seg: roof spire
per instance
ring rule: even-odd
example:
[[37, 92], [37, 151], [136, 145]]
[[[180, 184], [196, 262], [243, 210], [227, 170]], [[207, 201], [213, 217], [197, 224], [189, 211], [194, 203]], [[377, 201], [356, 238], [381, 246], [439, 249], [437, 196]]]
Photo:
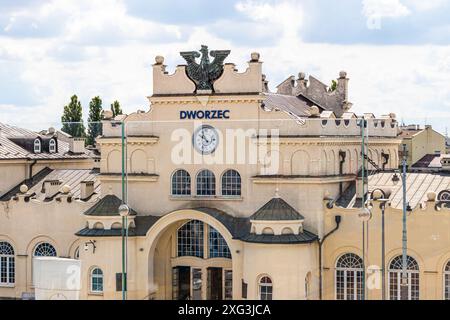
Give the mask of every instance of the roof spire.
[[278, 187], [275, 189], [275, 193], [274, 198], [280, 198], [279, 192], [279, 188]]

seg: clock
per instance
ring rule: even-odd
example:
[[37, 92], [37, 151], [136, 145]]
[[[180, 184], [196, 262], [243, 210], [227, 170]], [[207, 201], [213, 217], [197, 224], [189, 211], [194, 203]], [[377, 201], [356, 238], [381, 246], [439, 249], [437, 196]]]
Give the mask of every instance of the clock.
[[194, 147], [199, 153], [204, 154], [209, 154], [213, 153], [216, 149], [219, 141], [219, 137], [218, 133], [216, 129], [209, 125], [203, 125], [196, 129], [193, 135], [193, 143]]

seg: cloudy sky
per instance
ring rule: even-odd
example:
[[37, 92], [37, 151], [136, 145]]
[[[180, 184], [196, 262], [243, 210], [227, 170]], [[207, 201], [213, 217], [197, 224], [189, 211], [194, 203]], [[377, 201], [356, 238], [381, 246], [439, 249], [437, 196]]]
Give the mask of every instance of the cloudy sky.
[[282, 0], [278, 1], [262, 0], [211, 1], [207, 0], [73, 0], [0, 0], [0, 121], [37, 129], [58, 125], [63, 107], [74, 93], [80, 97], [87, 117], [87, 105], [93, 96], [100, 95], [107, 105], [117, 98], [127, 112], [148, 109], [147, 96], [152, 94], [151, 66], [156, 55], [163, 55], [170, 72], [183, 61], [178, 51], [199, 49], [201, 44], [207, 44], [212, 49], [231, 49], [232, 53], [227, 61], [236, 63], [240, 70], [244, 69], [252, 51], [260, 52], [264, 70], [272, 89], [284, 79], [301, 71], [312, 74], [327, 83], [336, 78], [340, 70], [346, 70], [350, 79], [350, 99], [355, 113], [372, 112], [378, 115], [394, 112], [401, 121], [432, 125], [443, 133], [450, 124], [450, 5], [450, 0]]

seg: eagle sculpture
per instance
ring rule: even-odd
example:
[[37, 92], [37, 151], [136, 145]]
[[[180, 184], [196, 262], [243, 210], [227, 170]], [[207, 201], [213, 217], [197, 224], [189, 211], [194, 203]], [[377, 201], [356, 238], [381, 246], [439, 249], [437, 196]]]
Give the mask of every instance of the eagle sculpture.
[[[211, 63], [210, 61], [208, 53], [208, 48], [206, 45], [202, 45], [199, 53], [195, 51], [180, 52], [180, 55], [186, 60], [187, 64], [186, 72], [189, 78], [194, 81], [197, 90], [213, 90], [213, 82], [221, 76], [223, 72], [223, 62], [230, 53], [230, 50], [216, 50], [210, 52], [211, 57], [215, 57]], [[196, 63], [196, 58], [200, 58], [201, 56], [200, 63]]]

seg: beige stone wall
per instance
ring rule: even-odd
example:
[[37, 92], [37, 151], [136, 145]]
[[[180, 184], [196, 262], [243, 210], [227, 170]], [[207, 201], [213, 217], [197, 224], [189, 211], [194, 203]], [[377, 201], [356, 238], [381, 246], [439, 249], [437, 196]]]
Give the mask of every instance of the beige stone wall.
[[[450, 257], [449, 221], [450, 215], [450, 209], [435, 210], [433, 202], [427, 202], [424, 209], [418, 207], [408, 214], [407, 218], [408, 254], [418, 261], [420, 272], [419, 280], [420, 284], [420, 299], [426, 300], [431, 299], [443, 300], [443, 270]], [[324, 279], [324, 299], [335, 299], [335, 270], [337, 259], [344, 253], [355, 253], [362, 258], [362, 222], [358, 215], [360, 209], [344, 209], [335, 207], [326, 211], [326, 229], [331, 230], [334, 226], [334, 215], [342, 215], [342, 221], [339, 229], [326, 240], [323, 253]], [[386, 270], [394, 257], [402, 253], [402, 211], [388, 206], [385, 213], [385, 252]], [[368, 223], [368, 234], [366, 240], [366, 266], [382, 267], [381, 258], [381, 212], [378, 201], [374, 201], [372, 216]], [[381, 288], [367, 290], [367, 299], [381, 299]], [[389, 289], [388, 276], [386, 271], [386, 297], [389, 298]]]
[[435, 154], [438, 152], [442, 154], [446, 153], [445, 140], [445, 136], [435, 131], [429, 126], [424, 129], [410, 138], [402, 140], [407, 145], [408, 155], [407, 164], [411, 165], [415, 163], [427, 154]]

